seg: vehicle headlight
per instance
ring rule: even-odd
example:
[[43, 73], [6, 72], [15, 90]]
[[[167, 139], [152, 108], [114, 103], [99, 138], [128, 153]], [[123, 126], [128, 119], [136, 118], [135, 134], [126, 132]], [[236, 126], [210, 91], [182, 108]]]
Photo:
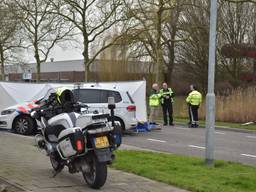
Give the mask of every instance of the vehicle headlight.
[[7, 115], [11, 114], [17, 110], [14, 109], [8, 109], [3, 111], [2, 110], [1, 115]]

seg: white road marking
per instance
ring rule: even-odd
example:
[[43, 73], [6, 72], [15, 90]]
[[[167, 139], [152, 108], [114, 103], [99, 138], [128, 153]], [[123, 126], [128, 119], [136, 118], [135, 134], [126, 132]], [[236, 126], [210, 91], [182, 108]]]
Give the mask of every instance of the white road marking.
[[200, 149], [205, 149], [205, 147], [193, 145], [188, 145], [188, 147]]
[[146, 140], [157, 142], [164, 143], [166, 143], [166, 141], [162, 140], [152, 139], [150, 138]]
[[182, 130], [189, 130], [190, 131], [192, 129], [188, 128], [175, 128], [173, 129]]
[[256, 139], [256, 136], [247, 136], [247, 138], [251, 138]]
[[216, 135], [217, 134], [225, 135], [227, 133], [215, 131]]
[[249, 157], [256, 158], [256, 155], [246, 154], [240, 154], [243, 156]]

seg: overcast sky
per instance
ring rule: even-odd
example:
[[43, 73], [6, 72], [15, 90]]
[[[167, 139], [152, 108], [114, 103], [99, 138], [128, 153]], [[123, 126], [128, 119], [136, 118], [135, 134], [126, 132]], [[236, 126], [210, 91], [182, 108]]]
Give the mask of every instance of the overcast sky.
[[82, 50], [79, 50], [81, 49], [70, 47], [72, 48], [66, 48], [64, 49], [58, 46], [55, 46], [55, 47], [52, 51], [48, 59], [49, 62], [50, 58], [54, 58], [54, 61], [71, 60], [83, 59], [82, 54]]
[[[51, 57], [52, 59], [53, 57], [54, 61], [73, 60], [83, 59], [82, 54], [82, 49], [71, 47], [73, 46], [68, 47], [68, 45], [65, 45], [65, 48], [61, 47], [57, 45], [52, 49], [52, 50], [47, 60], [48, 61], [50, 61]], [[33, 63], [35, 63], [36, 62], [34, 57], [34, 53], [30, 50], [30, 51], [24, 53], [25, 58], [26, 62]]]

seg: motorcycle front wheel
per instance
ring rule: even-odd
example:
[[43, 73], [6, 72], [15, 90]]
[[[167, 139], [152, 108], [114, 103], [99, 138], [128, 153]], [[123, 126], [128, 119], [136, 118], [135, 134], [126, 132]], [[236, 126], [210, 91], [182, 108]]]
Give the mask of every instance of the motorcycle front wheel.
[[98, 161], [95, 155], [90, 155], [87, 159], [86, 157], [86, 161], [89, 167], [90, 168], [86, 171], [83, 171], [83, 176], [86, 182], [90, 187], [94, 189], [98, 189], [102, 187], [105, 184], [107, 176], [107, 165], [106, 163], [102, 163], [98, 162]]

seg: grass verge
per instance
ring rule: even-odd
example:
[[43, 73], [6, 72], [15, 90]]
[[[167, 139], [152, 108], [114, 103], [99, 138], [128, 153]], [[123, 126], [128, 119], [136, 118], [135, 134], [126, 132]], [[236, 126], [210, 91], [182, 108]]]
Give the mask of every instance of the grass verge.
[[[256, 131], [256, 124], [246, 125], [247, 126], [243, 125], [242, 125], [238, 123], [221, 122], [216, 122], [216, 126], [219, 126], [225, 128], [237, 128], [241, 129], [252, 130]], [[176, 123], [180, 123], [186, 125], [188, 121], [188, 119], [184, 118], [174, 117], [175, 124]], [[199, 123], [201, 126], [205, 126], [205, 121], [200, 120]]]
[[237, 163], [233, 163], [222, 161], [215, 161], [215, 167], [206, 167], [202, 159], [193, 157], [187, 157], [178, 155], [139, 151], [120, 150], [116, 152], [117, 159], [112, 166], [113, 168], [136, 174], [145, 177], [158, 181], [173, 185], [194, 192], [256, 192], [256, 167], [248, 166]]

